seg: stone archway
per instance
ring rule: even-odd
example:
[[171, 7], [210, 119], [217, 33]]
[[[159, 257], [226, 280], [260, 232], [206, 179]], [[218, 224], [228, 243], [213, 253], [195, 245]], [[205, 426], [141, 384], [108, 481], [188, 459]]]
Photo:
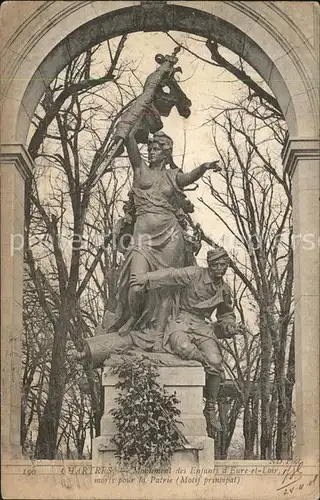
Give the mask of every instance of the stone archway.
[[[313, 59], [312, 37], [308, 39], [289, 19], [283, 19], [286, 14], [278, 7], [251, 4], [247, 2], [143, 2], [143, 7], [137, 2], [94, 2], [66, 2], [58, 8], [46, 3], [27, 19], [24, 27], [16, 38], [11, 36], [6, 44], [5, 81], [3, 86], [5, 97], [3, 115], [7, 125], [4, 129], [3, 142], [7, 142], [7, 137], [23, 144], [36, 106], [49, 83], [70, 60], [97, 43], [125, 32], [178, 30], [192, 33], [205, 37], [213, 33], [218, 42], [240, 55], [259, 72], [276, 96], [288, 124], [289, 132], [292, 137], [316, 137], [318, 116], [314, 105], [317, 98], [316, 84], [317, 69]], [[36, 28], [36, 32], [31, 35], [30, 31]]]
[[[303, 15], [299, 13], [302, 5], [293, 5], [288, 2], [195, 2], [191, 1], [151, 2], [136, 2], [67, 1], [63, 2], [36, 2], [19, 3], [15, 16], [9, 1], [4, 7], [2, 22], [5, 28], [2, 63], [4, 70], [2, 117], [2, 202], [5, 209], [2, 244], [3, 267], [2, 284], [3, 352], [7, 353], [2, 364], [4, 404], [2, 421], [4, 450], [12, 457], [19, 456], [20, 384], [19, 373], [22, 325], [22, 276], [23, 256], [21, 251], [11, 252], [13, 234], [23, 234], [23, 182], [32, 166], [32, 162], [25, 149], [28, 130], [34, 111], [47, 85], [70, 60], [82, 52], [89, 46], [125, 32], [177, 30], [207, 36], [213, 33], [219, 42], [240, 55], [258, 71], [273, 91], [278, 100], [287, 122], [290, 137], [284, 152], [284, 164], [293, 177], [294, 223], [294, 234], [312, 234], [316, 238], [318, 234], [319, 159], [317, 89], [317, 5], [312, 2], [304, 4]], [[318, 383], [314, 374], [318, 365], [319, 287], [316, 269], [319, 269], [319, 254], [317, 245], [311, 250], [300, 243], [295, 250], [295, 283], [297, 386], [297, 456], [314, 461], [316, 456], [318, 406]]]

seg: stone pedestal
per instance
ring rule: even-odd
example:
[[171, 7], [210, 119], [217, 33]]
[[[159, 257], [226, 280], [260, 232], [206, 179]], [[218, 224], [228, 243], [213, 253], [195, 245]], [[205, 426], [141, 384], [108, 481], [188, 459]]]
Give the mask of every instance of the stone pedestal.
[[[188, 363], [181, 361], [181, 366], [162, 366], [158, 368], [159, 375], [158, 382], [170, 393], [176, 393], [176, 397], [180, 401], [179, 408], [181, 412], [179, 419], [183, 425], [179, 424], [181, 430], [189, 442], [188, 446], [177, 451], [172, 458], [171, 464], [172, 468], [180, 466], [200, 466], [214, 463], [214, 441], [206, 436], [206, 424], [203, 412], [203, 387], [205, 383], [205, 375], [203, 367], [197, 362]], [[115, 399], [117, 395], [116, 385], [118, 377], [110, 373], [110, 367], [105, 366], [102, 376], [102, 382], [104, 389], [104, 413], [101, 423], [101, 436], [94, 439], [92, 457], [95, 465], [116, 465], [116, 459], [114, 455], [115, 447], [110, 441], [117, 431], [109, 411], [116, 406]]]

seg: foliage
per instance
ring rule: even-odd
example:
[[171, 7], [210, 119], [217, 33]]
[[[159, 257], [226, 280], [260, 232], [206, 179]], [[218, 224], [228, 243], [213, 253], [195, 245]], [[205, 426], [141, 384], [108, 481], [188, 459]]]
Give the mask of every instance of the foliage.
[[120, 379], [116, 386], [121, 392], [116, 399], [117, 407], [111, 410], [118, 432], [112, 440], [117, 448], [116, 455], [121, 465], [128, 465], [137, 470], [141, 467], [163, 466], [169, 463], [171, 457], [180, 444], [180, 437], [175, 428], [180, 411], [176, 406], [179, 402], [174, 394], [168, 394], [159, 384], [156, 380], [159, 375], [153, 365], [147, 360], [139, 360], [135, 357], [134, 360], [125, 360], [114, 368]]

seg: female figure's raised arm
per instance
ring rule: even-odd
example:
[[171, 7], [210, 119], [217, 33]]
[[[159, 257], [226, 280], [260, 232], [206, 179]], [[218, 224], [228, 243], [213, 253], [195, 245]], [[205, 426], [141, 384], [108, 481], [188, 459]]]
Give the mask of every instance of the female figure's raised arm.
[[131, 164], [133, 169], [135, 170], [141, 167], [142, 159], [136, 140], [132, 137], [128, 137], [125, 141], [125, 145], [129, 158]]
[[186, 173], [180, 172], [178, 173], [176, 178], [179, 188], [182, 188], [186, 186], [195, 182], [203, 176], [206, 171], [210, 170], [214, 172], [218, 172], [222, 170], [220, 166], [219, 168], [218, 161], [210, 162], [205, 163], [194, 169], [190, 172]]

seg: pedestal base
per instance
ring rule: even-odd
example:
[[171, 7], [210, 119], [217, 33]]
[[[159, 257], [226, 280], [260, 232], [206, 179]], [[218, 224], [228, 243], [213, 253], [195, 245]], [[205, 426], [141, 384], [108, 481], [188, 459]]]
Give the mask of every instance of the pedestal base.
[[[176, 393], [176, 397], [180, 401], [179, 408], [181, 412], [179, 419], [182, 423], [178, 426], [188, 441], [187, 445], [176, 451], [171, 461], [171, 467], [213, 465], [214, 461], [214, 441], [206, 436], [206, 424], [203, 412], [203, 387], [205, 383], [205, 373], [201, 363], [180, 361], [176, 358], [173, 366], [158, 366], [159, 377], [158, 382], [170, 393]], [[115, 399], [117, 392], [115, 386], [118, 381], [118, 377], [112, 374], [110, 366], [112, 360], [108, 361], [109, 366], [105, 366], [102, 376], [102, 382], [104, 389], [104, 413], [101, 423], [101, 436], [94, 438], [92, 456], [94, 465], [104, 466], [109, 465], [116, 466], [115, 446], [111, 441], [117, 430], [110, 413], [111, 409], [116, 407]], [[167, 355], [161, 353], [161, 361]]]
[[[206, 436], [196, 439], [192, 439], [192, 437], [186, 436], [190, 444], [188, 449], [181, 448], [174, 453], [171, 459], [171, 468], [173, 471], [180, 467], [190, 470], [191, 467], [209, 467], [213, 468], [214, 464], [214, 440]], [[101, 435], [93, 440], [92, 457], [93, 465], [97, 467], [110, 467], [117, 468], [117, 460], [115, 454], [116, 447], [110, 442], [111, 437]]]

